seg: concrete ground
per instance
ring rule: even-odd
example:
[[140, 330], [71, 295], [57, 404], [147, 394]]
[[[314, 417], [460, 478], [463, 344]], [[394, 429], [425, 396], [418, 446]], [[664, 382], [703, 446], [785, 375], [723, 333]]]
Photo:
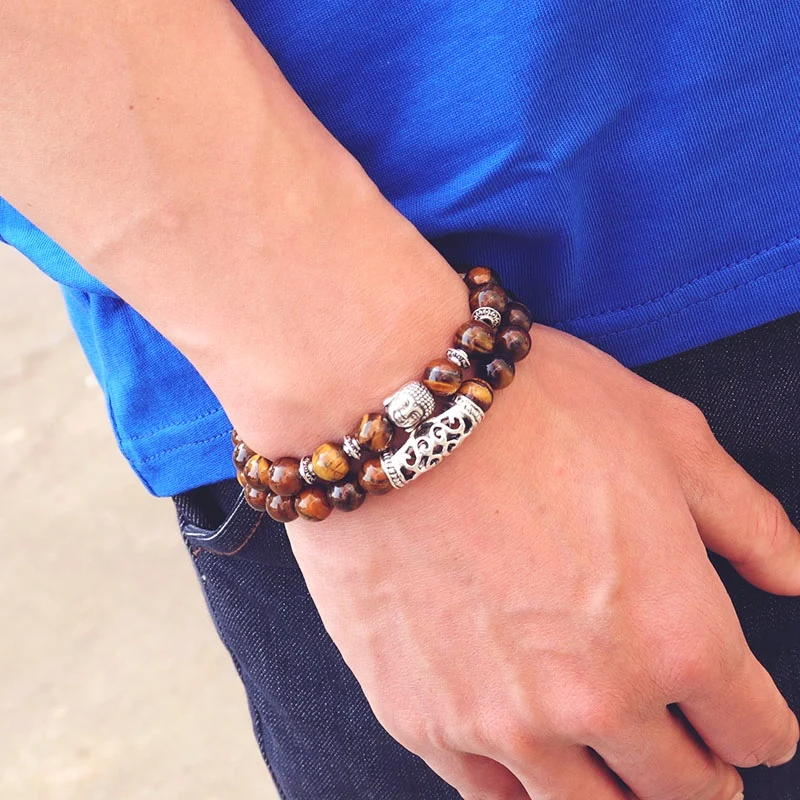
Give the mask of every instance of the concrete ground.
[[0, 664], [0, 799], [15, 800], [272, 800], [277, 798], [251, 733], [244, 695], [226, 652], [217, 639], [176, 527], [170, 502], [149, 497], [116, 450], [99, 389], [70, 330], [57, 287], [8, 248], [0, 245]]

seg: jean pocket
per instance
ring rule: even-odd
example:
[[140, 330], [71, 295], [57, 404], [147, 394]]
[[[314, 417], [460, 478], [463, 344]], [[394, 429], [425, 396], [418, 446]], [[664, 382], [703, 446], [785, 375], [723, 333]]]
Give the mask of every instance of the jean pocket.
[[298, 569], [288, 539], [285, 526], [270, 518], [266, 513], [257, 511], [248, 505], [236, 480], [228, 480], [191, 490], [173, 497], [177, 513], [180, 530], [191, 551], [198, 549], [220, 556], [241, 558], [267, 565]]

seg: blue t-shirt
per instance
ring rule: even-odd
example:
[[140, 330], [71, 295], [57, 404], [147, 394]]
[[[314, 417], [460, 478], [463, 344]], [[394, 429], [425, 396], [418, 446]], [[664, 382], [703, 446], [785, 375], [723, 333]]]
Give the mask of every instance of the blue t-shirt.
[[[631, 366], [663, 357], [800, 310], [800, 18], [795, 0], [662, 0], [647, 3], [630, 0], [422, 0], [391, 4], [380, 0], [238, 0], [239, 9], [306, 103], [337, 139], [355, 155], [391, 202], [452, 262], [492, 264], [540, 321], [584, 338]], [[14, 209], [0, 201], [0, 235], [63, 284], [73, 322], [104, 391], [120, 447], [148, 488], [162, 496], [232, 475], [228, 422], [215, 397], [185, 359], [133, 310], [94, 279]]]

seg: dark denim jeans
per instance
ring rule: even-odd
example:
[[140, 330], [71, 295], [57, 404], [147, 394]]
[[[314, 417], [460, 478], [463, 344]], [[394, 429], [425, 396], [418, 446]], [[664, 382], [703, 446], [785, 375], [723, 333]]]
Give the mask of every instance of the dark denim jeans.
[[[458, 794], [388, 735], [376, 721], [358, 685], [322, 625], [291, 551], [284, 527], [255, 512], [239, 499], [239, 486], [231, 480], [176, 497], [181, 527], [190, 549], [215, 623], [245, 686], [259, 744], [283, 798], [290, 800], [457, 800]], [[796, 523], [800, 521], [800, 313], [636, 370], [649, 380], [701, 406], [722, 445], [759, 481], [778, 497]], [[795, 711], [800, 713], [800, 599], [773, 597], [748, 585], [721, 559], [714, 562], [734, 601], [752, 649], [771, 674]], [[800, 800], [800, 757], [777, 769], [758, 768], [744, 773], [747, 800]]]

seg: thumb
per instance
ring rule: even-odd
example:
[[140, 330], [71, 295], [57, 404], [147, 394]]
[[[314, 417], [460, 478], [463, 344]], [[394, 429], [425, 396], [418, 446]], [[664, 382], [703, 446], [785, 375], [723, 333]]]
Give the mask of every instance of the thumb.
[[800, 595], [800, 535], [778, 500], [746, 472], [718, 443], [711, 434], [711, 441], [703, 454], [691, 467], [691, 479], [685, 487], [687, 500], [701, 536], [707, 548], [729, 560], [738, 573], [752, 584], [766, 591], [781, 595]]

